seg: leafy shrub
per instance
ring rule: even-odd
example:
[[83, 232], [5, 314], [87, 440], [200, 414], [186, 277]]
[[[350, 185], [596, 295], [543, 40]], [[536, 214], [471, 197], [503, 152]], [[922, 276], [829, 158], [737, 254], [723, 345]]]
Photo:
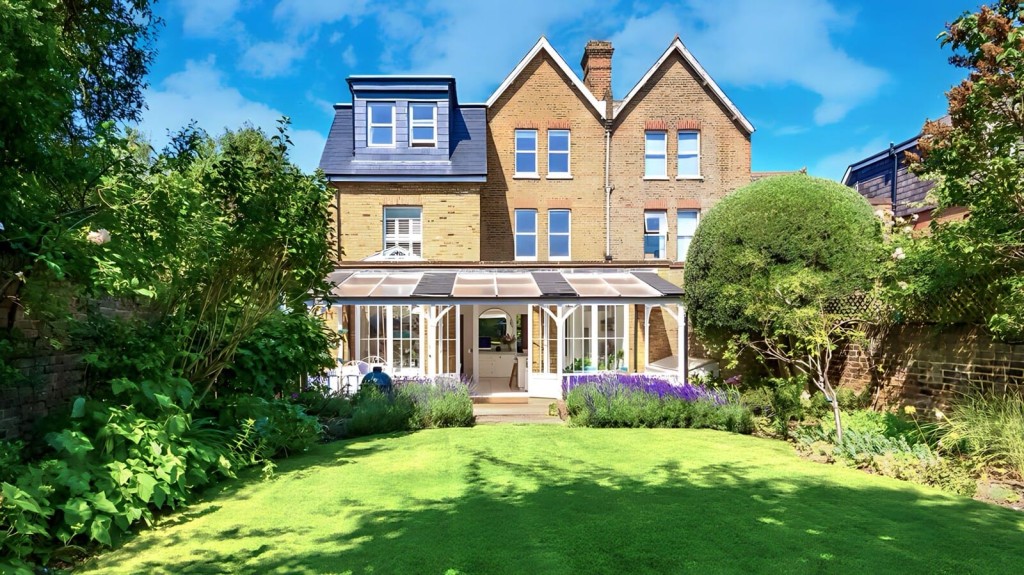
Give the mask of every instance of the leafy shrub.
[[868, 202], [854, 190], [835, 182], [803, 175], [788, 175], [759, 180], [725, 197], [702, 217], [687, 256], [684, 303], [690, 311], [689, 318], [702, 340], [716, 346], [724, 344], [734, 335], [762, 332], [765, 327], [758, 315], [760, 303], [776, 297], [779, 286], [797, 282], [803, 288], [805, 296], [791, 302], [794, 308], [813, 305], [817, 300], [869, 288], [881, 247], [881, 226]]
[[772, 378], [761, 380], [756, 380], [752, 383], [744, 383], [744, 389], [741, 398], [741, 403], [747, 406], [754, 414], [766, 418], [772, 432], [777, 435], [784, 438], [789, 437], [789, 422], [794, 421], [800, 421], [803, 416], [803, 406], [801, 396], [808, 384], [805, 376], [790, 378]]
[[740, 403], [737, 394], [711, 390], [690, 384], [674, 386], [667, 382], [645, 380], [642, 376], [613, 375], [588, 376], [581, 380], [565, 381], [562, 388], [567, 390], [566, 405], [573, 425], [593, 427], [633, 427], [708, 428], [743, 433], [751, 433], [755, 424], [751, 410]]
[[826, 420], [817, 425], [799, 427], [795, 434], [800, 450], [813, 455], [824, 454], [846, 465], [871, 470], [882, 475], [942, 489], [953, 493], [970, 496], [976, 491], [976, 483], [968, 468], [960, 461], [944, 457], [933, 450], [911, 423], [893, 414], [860, 410], [843, 416], [844, 431], [842, 442], [837, 444], [834, 424]]
[[939, 420], [940, 446], [949, 449], [961, 449], [987, 463], [1007, 465], [1020, 476], [1024, 478], [1024, 398], [1019, 394], [976, 393], [964, 396], [953, 405], [946, 417]]
[[[864, 394], [859, 394], [848, 388], [841, 387], [836, 389], [836, 398], [842, 411], [850, 412], [864, 409], [867, 405], [868, 394], [866, 389]], [[823, 393], [814, 393], [803, 403], [806, 414], [816, 418], [821, 418], [832, 417], [832, 406]]]
[[870, 468], [881, 475], [924, 485], [936, 487], [945, 491], [969, 497], [974, 495], [977, 489], [977, 482], [971, 475], [969, 469], [960, 462], [940, 457], [933, 454], [926, 456], [905, 452], [892, 452], [871, 457]]
[[299, 381], [306, 375], [318, 373], [336, 364], [329, 351], [333, 347], [337, 347], [337, 334], [327, 328], [325, 322], [301, 308], [291, 312], [277, 310], [260, 323], [251, 336], [240, 343], [235, 355], [233, 364], [224, 374], [228, 386], [234, 390], [269, 398], [286, 391], [287, 384], [292, 384], [290, 389], [298, 389]]
[[409, 398], [416, 408], [411, 421], [414, 428], [470, 427], [474, 422], [473, 407], [469, 385], [457, 378], [443, 376], [421, 380], [404, 380], [396, 383], [397, 394]]
[[332, 390], [327, 385], [315, 383], [306, 386], [302, 391], [289, 395], [291, 401], [302, 406], [308, 414], [324, 419], [351, 417], [352, 412], [351, 400]]
[[110, 546], [139, 521], [151, 522], [155, 511], [179, 506], [188, 500], [196, 488], [209, 484], [218, 476], [232, 476], [233, 468], [227, 447], [228, 433], [207, 426], [209, 422], [192, 420], [191, 416], [171, 406], [159, 417], [149, 417], [132, 406], [122, 407], [96, 401], [88, 402], [81, 398], [75, 402], [70, 428], [46, 436], [50, 456], [26, 466], [15, 481], [0, 483], [0, 558], [0, 570], [24, 569], [32, 562], [46, 563], [56, 553], [73, 551], [89, 541]]
[[307, 414], [301, 405], [281, 400], [268, 400], [258, 397], [250, 397], [239, 395], [226, 400], [220, 407], [221, 421], [224, 426], [238, 428], [244, 435], [254, 432], [254, 436], [247, 437], [245, 441], [259, 453], [260, 458], [264, 460], [306, 451], [322, 438], [323, 429], [316, 417]]
[[351, 437], [411, 430], [416, 412], [416, 407], [408, 396], [382, 393], [376, 386], [368, 385], [361, 387], [353, 399], [353, 410], [352, 417], [347, 426], [346, 434]]

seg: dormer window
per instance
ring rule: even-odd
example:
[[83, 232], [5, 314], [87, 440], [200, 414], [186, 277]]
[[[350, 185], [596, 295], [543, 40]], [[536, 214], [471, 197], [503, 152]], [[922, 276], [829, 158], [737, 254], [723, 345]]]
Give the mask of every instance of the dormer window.
[[391, 102], [372, 102], [367, 104], [368, 119], [367, 128], [367, 145], [371, 147], [395, 147], [395, 104]]
[[414, 103], [409, 105], [409, 120], [410, 146], [415, 147], [436, 147], [437, 122], [437, 106], [432, 103]]

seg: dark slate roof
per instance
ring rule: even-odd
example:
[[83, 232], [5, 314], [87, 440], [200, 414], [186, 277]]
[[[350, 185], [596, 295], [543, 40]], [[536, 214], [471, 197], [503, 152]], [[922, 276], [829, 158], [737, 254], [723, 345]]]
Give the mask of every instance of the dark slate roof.
[[353, 109], [350, 104], [335, 105], [336, 114], [319, 164], [329, 179], [360, 181], [395, 181], [412, 180], [431, 181], [458, 180], [485, 181], [487, 172], [486, 129], [486, 107], [455, 105], [450, 117], [450, 154], [447, 162], [380, 161], [376, 162], [354, 161]]
[[[928, 193], [935, 184], [930, 181], [922, 180], [909, 171], [905, 163], [907, 152], [919, 153], [915, 138], [894, 147], [895, 153], [895, 161], [888, 149], [851, 166], [842, 183], [855, 189], [875, 205], [885, 200], [897, 217], [934, 209], [934, 205], [925, 204]], [[893, 178], [896, 182], [895, 197], [893, 197]]]
[[[905, 216], [916, 213], [933, 210], [936, 206], [925, 203], [928, 193], [935, 184], [930, 181], [921, 180], [906, 167], [906, 153], [919, 154], [917, 145], [920, 134], [898, 144], [892, 144], [889, 148], [851, 164], [848, 168], [842, 180], [843, 184], [854, 188], [874, 205], [888, 204], [895, 216]], [[940, 118], [936, 121], [949, 124], [950, 120], [948, 115]], [[894, 178], [896, 183], [894, 196], [893, 185]]]

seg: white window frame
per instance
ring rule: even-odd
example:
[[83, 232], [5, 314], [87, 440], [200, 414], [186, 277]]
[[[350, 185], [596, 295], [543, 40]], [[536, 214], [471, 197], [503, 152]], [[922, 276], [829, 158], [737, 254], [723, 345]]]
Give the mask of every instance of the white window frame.
[[[547, 179], [571, 179], [571, 131], [568, 129], [549, 129], [547, 133], [548, 135], [548, 170]], [[555, 172], [551, 170], [551, 157], [556, 154], [559, 155], [565, 154], [566, 158], [566, 172]], [[564, 133], [566, 137], [567, 146], [565, 151], [560, 150], [553, 151], [551, 141], [552, 135]]]
[[[664, 180], [668, 179], [667, 172], [667, 130], [646, 130], [644, 134], [644, 160], [644, 179], [649, 180]], [[649, 142], [648, 137], [651, 135], [660, 135], [664, 149], [660, 152], [652, 152], [649, 148]], [[662, 170], [660, 174], [650, 174], [647, 169], [648, 159], [657, 159], [660, 158]]]
[[[530, 178], [539, 179], [538, 152], [537, 129], [516, 129], [514, 132], [514, 177], [523, 178]], [[534, 172], [519, 172], [518, 158], [520, 153], [527, 154], [532, 153], [534, 160]], [[534, 150], [519, 150], [519, 139], [520, 133], [533, 133]]]
[[[572, 219], [572, 214], [570, 209], [552, 209], [548, 211], [548, 261], [566, 261], [571, 260], [571, 241]], [[564, 232], [552, 232], [552, 219], [551, 214], [557, 212], [565, 212], [568, 217], [568, 229]], [[565, 255], [552, 255], [552, 247], [551, 236], [565, 236], [567, 239], [568, 253]]]
[[[702, 179], [701, 166], [701, 134], [699, 130], [679, 130], [677, 133], [677, 180], [697, 180]], [[685, 134], [696, 134], [696, 151], [688, 151], [684, 154], [680, 146], [681, 138]], [[684, 158], [696, 157], [697, 167], [696, 173], [692, 174], [683, 174], [680, 167], [683, 163], [679, 161]]]
[[[647, 237], [660, 237], [660, 257], [654, 257], [649, 259], [664, 260], [668, 259], [667, 248], [667, 210], [644, 210], [644, 229], [643, 252], [644, 259], [648, 259], [648, 253], [646, 250]], [[660, 224], [658, 232], [652, 232], [648, 226], [649, 217], [657, 215]]]
[[[406, 250], [411, 254], [422, 257], [423, 237], [422, 229], [423, 209], [419, 206], [385, 206], [383, 214], [383, 249], [388, 249], [394, 247], [400, 247]], [[420, 216], [416, 218], [394, 216], [388, 217], [389, 210], [413, 210], [418, 210]], [[388, 233], [388, 220], [395, 220], [394, 230], [393, 234]], [[408, 231], [403, 233], [398, 230], [402, 222], [408, 222], [407, 227]]]
[[[514, 239], [514, 259], [517, 261], [536, 261], [538, 249], [537, 240], [537, 226], [538, 210], [530, 208], [523, 208], [519, 209], [515, 209], [513, 215]], [[534, 252], [532, 256], [519, 256], [519, 236], [534, 236]], [[534, 220], [533, 232], [520, 232], [518, 228], [519, 219], [517, 215], [521, 212], [532, 213]]]
[[695, 220], [698, 226], [701, 215], [699, 209], [677, 209], [676, 236], [677, 247], [676, 261], [681, 262], [686, 262], [686, 253], [680, 251], [683, 238], [690, 238], [691, 243], [695, 233], [695, 229], [693, 235], [685, 235], [681, 233], [682, 231], [680, 224], [680, 215], [685, 214], [692, 213], [696, 215]]
[[[415, 102], [411, 102], [408, 106], [409, 134], [409, 143], [410, 147], [437, 147], [437, 105], [433, 103]], [[430, 120], [415, 120], [413, 108], [427, 108], [431, 110], [432, 116]], [[414, 128], [422, 128], [427, 127], [432, 128], [432, 138], [428, 140], [414, 138]]]
[[[367, 147], [386, 148], [392, 148], [396, 147], [396, 103], [387, 101], [376, 101], [374, 102], [367, 102], [366, 117], [367, 124], [366, 139]], [[391, 140], [390, 144], [376, 144], [372, 142], [372, 130], [375, 128], [390, 128], [391, 132]], [[387, 106], [390, 108], [391, 118], [389, 123], [374, 123], [373, 118], [372, 108], [381, 106]]]

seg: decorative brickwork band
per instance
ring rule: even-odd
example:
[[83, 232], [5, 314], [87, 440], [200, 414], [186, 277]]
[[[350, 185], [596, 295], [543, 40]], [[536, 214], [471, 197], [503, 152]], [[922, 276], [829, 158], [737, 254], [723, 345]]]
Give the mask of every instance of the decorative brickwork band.
[[678, 121], [677, 126], [677, 130], [701, 130], [701, 124], [700, 120], [694, 119], [687, 119]]
[[653, 210], [668, 210], [668, 200], [662, 199], [660, 200], [649, 200], [644, 203], [644, 209]]
[[570, 129], [569, 120], [548, 120], [548, 129], [559, 129], [566, 130]]
[[668, 130], [668, 125], [666, 121], [662, 120], [648, 120], [645, 124], [645, 130]]
[[676, 199], [676, 209], [701, 209], [701, 201], [694, 199]]
[[524, 120], [517, 120], [515, 123], [515, 129], [538, 129], [538, 123], [534, 121]]

